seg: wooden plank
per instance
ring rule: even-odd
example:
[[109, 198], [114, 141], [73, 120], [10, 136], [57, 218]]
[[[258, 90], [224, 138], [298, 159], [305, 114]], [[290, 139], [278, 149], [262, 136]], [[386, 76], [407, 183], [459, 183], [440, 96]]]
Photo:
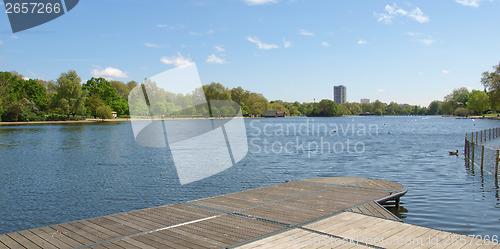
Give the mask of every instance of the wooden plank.
[[84, 245], [96, 243], [93, 241], [81, 235], [85, 232], [81, 231], [79, 232], [81, 233], [76, 233], [64, 227], [62, 223], [61, 225], [57, 225], [49, 226], [52, 228], [58, 231], [68, 237]]
[[97, 225], [105, 228], [119, 234], [123, 236], [127, 235], [136, 234], [141, 232], [140, 230], [129, 227], [123, 224], [118, 223], [118, 222], [110, 220], [105, 217], [100, 217], [102, 218], [96, 218], [88, 220], [88, 221]]
[[56, 246], [39, 237], [33, 233], [28, 230], [24, 230], [24, 231], [17, 232], [21, 235], [34, 243], [38, 246], [45, 249], [48, 248], [57, 248]]
[[323, 178], [317, 178], [302, 180], [304, 181], [308, 181], [313, 182], [330, 184], [343, 185], [351, 184], [357, 182], [367, 180], [367, 178], [353, 177], [325, 177]]
[[133, 237], [134, 240], [138, 241], [147, 245], [151, 247], [158, 248], [178, 248], [176, 247], [182, 248], [186, 248], [181, 245], [167, 241], [158, 242], [156, 237], [146, 234], [147, 235], [142, 235]]
[[283, 244], [283, 239], [286, 243], [286, 240], [295, 239], [299, 239], [306, 235], [312, 233], [301, 229], [293, 229], [288, 231], [287, 231], [271, 236], [246, 244], [240, 246], [236, 248], [240, 248], [244, 249], [249, 248], [269, 248], [272, 244], [272, 243], [276, 244], [279, 243]]
[[9, 248], [26, 248], [19, 243], [10, 237], [5, 234], [1, 235], [0, 236], [0, 242]]
[[66, 239], [62, 238], [60, 239], [59, 237], [64, 237], [62, 236], [63, 235], [59, 236], [57, 232], [57, 234], [53, 233], [51, 234], [45, 231], [41, 228], [36, 228], [38, 229], [34, 229], [28, 230], [33, 233], [39, 237], [49, 242], [59, 248], [71, 248], [75, 246], [71, 246], [70, 243], [65, 243], [64, 240]]
[[14, 240], [18, 243], [22, 245], [27, 248], [42, 248], [31, 241], [27, 239], [21, 235], [17, 232], [15, 232], [13, 233], [7, 234], [7, 236]]
[[121, 242], [127, 243], [125, 245], [124, 249], [125, 248], [130, 248], [126, 246], [126, 245], [130, 244], [130, 245], [143, 249], [155, 249], [154, 247], [150, 246], [139, 241], [135, 240], [132, 238], [125, 238], [117, 241], [115, 241], [112, 243], [121, 244]]

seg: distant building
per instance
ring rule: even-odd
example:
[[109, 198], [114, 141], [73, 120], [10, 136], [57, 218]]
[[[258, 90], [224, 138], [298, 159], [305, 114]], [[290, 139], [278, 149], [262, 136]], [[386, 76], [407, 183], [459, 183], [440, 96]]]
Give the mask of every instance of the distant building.
[[267, 110], [263, 112], [262, 117], [285, 117], [285, 111], [268, 110]]
[[340, 86], [334, 86], [334, 101], [337, 103], [341, 104], [346, 103], [346, 87], [342, 85], [338, 85]]
[[360, 102], [362, 104], [367, 103], [365, 104], [370, 104], [370, 99], [361, 99]]

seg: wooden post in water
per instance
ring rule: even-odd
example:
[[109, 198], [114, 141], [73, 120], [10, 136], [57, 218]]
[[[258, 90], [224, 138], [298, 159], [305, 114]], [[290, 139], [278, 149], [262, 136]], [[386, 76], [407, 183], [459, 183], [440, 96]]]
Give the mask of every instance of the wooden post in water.
[[481, 160], [481, 168], [480, 166], [481, 170], [481, 176], [483, 173], [484, 157], [484, 152], [485, 148], [484, 144], [482, 145]]
[[471, 159], [472, 164], [472, 168], [474, 167], [475, 153], [475, 143], [472, 143], [472, 159], [471, 157], [472, 161]]
[[491, 140], [491, 134], [492, 136], [491, 132], [492, 134], [492, 130], [490, 127], [489, 132], [489, 140]]
[[464, 153], [466, 160], [468, 157], [467, 151], [468, 149], [468, 138], [467, 140], [468, 135], [466, 132], [465, 137], [465, 142]]
[[475, 141], [477, 141], [474, 143], [478, 144], [479, 134], [478, 130], [477, 132], [476, 130], [476, 137]]
[[500, 154], [500, 150], [497, 149], [496, 152], [496, 161], [495, 174], [495, 178], [497, 181], [498, 177], [499, 169], [498, 165], [499, 167]]
[[480, 134], [480, 141], [479, 139], [480, 143], [483, 143], [483, 132], [481, 129]]

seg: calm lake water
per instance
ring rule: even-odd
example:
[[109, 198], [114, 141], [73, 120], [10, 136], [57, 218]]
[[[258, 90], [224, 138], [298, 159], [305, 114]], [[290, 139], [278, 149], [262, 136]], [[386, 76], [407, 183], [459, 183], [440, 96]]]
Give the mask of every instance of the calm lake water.
[[[397, 182], [406, 186], [410, 191], [403, 197], [399, 214], [405, 222], [463, 234], [500, 236], [500, 202], [499, 189], [495, 187], [494, 176], [466, 168], [462, 153], [465, 133], [500, 126], [499, 121], [445, 118], [439, 117], [344, 117], [332, 118], [245, 119], [250, 151], [244, 159], [228, 170], [208, 178], [180, 186], [170, 152], [166, 149], [142, 147], [135, 142], [130, 122], [84, 124], [7, 126], [0, 126], [0, 234], [15, 231], [196, 199], [281, 183], [285, 181], [317, 177], [346, 176], [373, 177]], [[449, 151], [458, 149], [462, 152], [459, 157], [447, 155]]]

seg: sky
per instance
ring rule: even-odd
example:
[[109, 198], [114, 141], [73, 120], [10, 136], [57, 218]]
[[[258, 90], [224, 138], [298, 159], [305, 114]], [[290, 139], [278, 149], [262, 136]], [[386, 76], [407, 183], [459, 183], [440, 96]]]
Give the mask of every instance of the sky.
[[4, 6], [0, 7], [0, 71], [15, 71], [29, 78], [56, 80], [64, 71], [75, 70], [83, 80], [99, 77], [127, 82], [133, 80], [140, 82], [161, 72], [192, 62], [196, 63], [202, 83], [219, 82], [230, 88], [241, 86], [246, 90], [261, 93], [269, 100], [310, 102], [333, 98], [333, 85], [347, 86], [347, 102], [359, 102], [361, 98], [425, 106], [434, 100], [441, 100], [455, 88], [483, 89], [480, 80], [482, 72], [489, 71], [500, 62], [499, 0], [428, 0], [422, 1], [322, 0], [83, 0], [74, 9], [59, 18], [28, 30], [12, 33]]

